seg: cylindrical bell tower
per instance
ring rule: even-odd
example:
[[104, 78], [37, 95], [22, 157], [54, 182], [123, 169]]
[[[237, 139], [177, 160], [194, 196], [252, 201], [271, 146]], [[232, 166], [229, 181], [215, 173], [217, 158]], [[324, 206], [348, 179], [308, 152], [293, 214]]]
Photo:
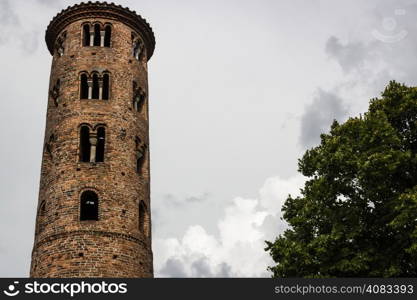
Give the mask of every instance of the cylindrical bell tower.
[[35, 235], [30, 274], [31, 277], [153, 277], [151, 240], [150, 191], [148, 113], [148, 87], [147, 62], [153, 54], [155, 41], [151, 27], [143, 18], [127, 8], [103, 2], [89, 2], [68, 7], [53, 18], [46, 31], [46, 41], [49, 51], [53, 55], [48, 97], [47, 114]]

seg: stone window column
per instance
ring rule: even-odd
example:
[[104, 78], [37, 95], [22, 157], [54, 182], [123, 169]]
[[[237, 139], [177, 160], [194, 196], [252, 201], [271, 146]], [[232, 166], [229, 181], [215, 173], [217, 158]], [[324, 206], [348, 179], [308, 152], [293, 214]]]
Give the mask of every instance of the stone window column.
[[143, 158], [144, 155], [142, 147], [141, 149], [138, 149], [137, 155], [137, 159]]
[[139, 41], [135, 41], [133, 44], [133, 56], [138, 60], [139, 60], [140, 50], [141, 46], [140, 48], [140, 43]]
[[91, 133], [89, 138], [90, 146], [91, 144], [90, 157], [90, 162], [95, 162], [96, 158], [96, 153], [97, 139], [97, 135], [95, 133]]
[[90, 46], [94, 46], [94, 35], [95, 37], [94, 30], [94, 26], [92, 31], [90, 31]]
[[98, 81], [99, 87], [99, 100], [102, 100], [103, 98], [103, 79], [101, 76]]
[[135, 111], [138, 111], [139, 107], [139, 103], [140, 99], [139, 95], [137, 95], [135, 96], [134, 107]]
[[90, 77], [87, 81], [88, 87], [88, 99], [92, 99], [93, 83], [93, 81]]
[[100, 46], [103, 47], [104, 47], [105, 33], [105, 31], [100, 31]]

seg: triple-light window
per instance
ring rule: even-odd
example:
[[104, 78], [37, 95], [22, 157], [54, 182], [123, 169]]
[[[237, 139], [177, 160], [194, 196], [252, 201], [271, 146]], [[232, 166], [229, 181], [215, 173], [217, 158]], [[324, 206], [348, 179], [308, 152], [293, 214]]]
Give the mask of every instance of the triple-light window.
[[83, 25], [83, 46], [92, 46], [107, 47], [111, 47], [111, 40], [112, 28], [110, 24], [103, 25], [99, 23], [92, 24], [88, 23]]
[[145, 49], [144, 44], [137, 34], [136, 34], [132, 32], [131, 36], [132, 48], [132, 54], [135, 59], [139, 61], [140, 61], [144, 60], [145, 56]]
[[144, 117], [146, 118], [146, 94], [144, 90], [140, 87], [138, 85], [136, 81], [133, 81], [132, 85], [133, 87], [132, 96], [133, 94], [132, 101], [132, 105], [134, 110], [138, 112]]
[[82, 72], [80, 76], [80, 99], [89, 99], [108, 100], [110, 96], [110, 77], [109, 73], [105, 72], [103, 73], [93, 72], [90, 74], [86, 72]]
[[67, 33], [65, 30], [64, 32], [60, 34], [56, 40], [54, 47], [54, 50], [58, 57], [60, 57], [64, 55], [65, 53], [65, 45], [67, 34]]

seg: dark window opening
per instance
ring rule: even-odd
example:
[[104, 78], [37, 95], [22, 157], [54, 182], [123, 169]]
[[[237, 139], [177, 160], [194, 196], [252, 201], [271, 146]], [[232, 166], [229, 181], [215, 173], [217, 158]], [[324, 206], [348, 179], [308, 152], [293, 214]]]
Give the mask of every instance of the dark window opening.
[[140, 40], [138, 39], [132, 41], [132, 52], [134, 57], [138, 60], [140, 60], [142, 55], [141, 56], [143, 46]]
[[92, 99], [99, 99], [99, 79], [97, 74], [94, 74], [93, 77], [93, 84], [92, 95]]
[[135, 110], [136, 110], [136, 99], [137, 101], [136, 97], [138, 92], [137, 89], [137, 85], [136, 81], [132, 81], [132, 105]]
[[80, 132], [80, 161], [83, 162], [89, 162], [90, 160], [90, 155], [91, 147], [89, 139], [89, 127], [87, 126], [82, 126]]
[[94, 27], [94, 44], [92, 45], [96, 46], [100, 46], [100, 38], [101, 40], [100, 31], [100, 26], [99, 24], [95, 24]]
[[58, 100], [57, 102], [59, 95], [60, 97], [60, 88], [61, 82], [60, 84], [60, 79], [58, 79], [51, 92], [52, 100], [53, 98], [55, 106], [58, 106]]
[[139, 208], [139, 230], [141, 233], [145, 233], [145, 227], [146, 211], [146, 207], [143, 201], [140, 201]]
[[83, 46], [90, 46], [90, 26], [87, 24], [86, 23], [83, 27]]
[[57, 53], [59, 57], [64, 55], [65, 49], [64, 44], [66, 37], [66, 32], [64, 32], [57, 40], [55, 47], [56, 53]]
[[98, 197], [96, 193], [92, 191], [84, 191], [81, 196], [80, 215], [80, 221], [89, 220], [98, 220]]
[[51, 155], [52, 155], [52, 152], [50, 143], [46, 143], [45, 145], [45, 149], [48, 154]]
[[111, 25], [110, 27], [109, 25], [105, 27], [105, 34], [104, 43], [104, 47], [110, 47], [111, 43]]
[[135, 149], [138, 150], [139, 150], [141, 145], [141, 141], [139, 137], [136, 136], [135, 139]]
[[103, 127], [99, 127], [97, 130], [97, 139], [96, 158], [96, 162], [103, 162], [104, 160], [105, 141], [105, 128]]
[[39, 206], [37, 224], [37, 231], [38, 233], [42, 232], [45, 228], [45, 217], [44, 217], [46, 213], [46, 203], [44, 199], [40, 204]]
[[141, 46], [138, 60], [141, 61], [143, 61], [145, 56], [145, 48], [143, 44], [141, 44]]
[[88, 79], [86, 74], [82, 74], [81, 77], [81, 87], [80, 98], [83, 99], [87, 99], [88, 97]]
[[61, 83], [60, 79], [57, 79], [55, 86], [58, 91], [59, 91]]
[[143, 164], [144, 166], [145, 157], [144, 152], [140, 151], [138, 151], [137, 156], [137, 162], [136, 169], [137, 173], [141, 175], [142, 174]]
[[42, 201], [39, 208], [39, 215], [43, 216], [45, 214], [46, 210], [46, 202], [44, 201]]
[[52, 155], [52, 146], [55, 141], [55, 138], [54, 134], [51, 134], [47, 143], [45, 144], [47, 153], [51, 155]]
[[142, 93], [142, 95], [141, 93], [139, 97], [138, 110], [136, 111], [141, 112], [142, 112], [145, 101], [146, 96], [144, 96], [146, 95]]
[[139, 111], [139, 107], [140, 97], [138, 93], [136, 93], [134, 99], [133, 104], [135, 111]]
[[109, 76], [108, 74], [104, 74], [103, 79], [103, 90], [102, 99], [104, 100], [108, 100], [109, 98]]

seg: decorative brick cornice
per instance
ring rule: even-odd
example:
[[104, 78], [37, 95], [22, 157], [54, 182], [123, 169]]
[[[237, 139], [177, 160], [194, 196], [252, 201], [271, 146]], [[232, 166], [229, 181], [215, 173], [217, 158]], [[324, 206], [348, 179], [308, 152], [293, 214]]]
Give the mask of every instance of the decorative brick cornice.
[[144, 41], [147, 51], [148, 61], [153, 53], [155, 46], [155, 38], [152, 29], [145, 19], [140, 16], [136, 12], [113, 3], [101, 2], [92, 2], [90, 1], [86, 3], [83, 2], [69, 7], [63, 10], [54, 17], [47, 28], [45, 38], [50, 53], [53, 54], [55, 40], [64, 28], [73, 22], [81, 19], [94, 18], [104, 18], [118, 21], [127, 25], [140, 34]]

